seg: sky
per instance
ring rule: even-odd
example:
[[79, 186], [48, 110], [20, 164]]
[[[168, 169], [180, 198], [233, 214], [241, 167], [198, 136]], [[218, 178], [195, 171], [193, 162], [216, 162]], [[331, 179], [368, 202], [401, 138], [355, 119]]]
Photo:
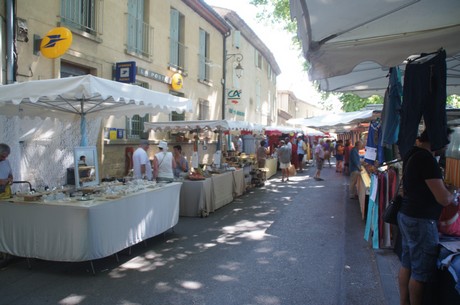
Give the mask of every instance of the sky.
[[[301, 51], [292, 46], [291, 40], [292, 34], [282, 30], [281, 26], [275, 26], [257, 20], [256, 15], [259, 8], [249, 4], [249, 0], [204, 0], [208, 5], [221, 7], [230, 9], [236, 12], [252, 29], [270, 50], [273, 54], [278, 65], [282, 73], [277, 78], [277, 90], [289, 90], [293, 92], [296, 97], [313, 105], [317, 105], [320, 99], [320, 95], [314, 88], [308, 78], [307, 72], [302, 70], [304, 60]], [[337, 104], [337, 100], [332, 104]]]

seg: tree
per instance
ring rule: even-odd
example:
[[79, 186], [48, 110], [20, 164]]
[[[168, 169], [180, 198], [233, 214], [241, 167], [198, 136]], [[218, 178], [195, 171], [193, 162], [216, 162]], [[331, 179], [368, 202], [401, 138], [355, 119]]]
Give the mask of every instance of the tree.
[[363, 108], [367, 105], [372, 104], [383, 104], [383, 97], [376, 95], [374, 95], [368, 98], [362, 98], [357, 95], [350, 93], [343, 93], [339, 98], [342, 104], [342, 110], [346, 112], [357, 111]]
[[447, 99], [446, 103], [448, 107], [456, 108], [460, 108], [460, 96], [456, 95], [451, 95], [447, 97]]

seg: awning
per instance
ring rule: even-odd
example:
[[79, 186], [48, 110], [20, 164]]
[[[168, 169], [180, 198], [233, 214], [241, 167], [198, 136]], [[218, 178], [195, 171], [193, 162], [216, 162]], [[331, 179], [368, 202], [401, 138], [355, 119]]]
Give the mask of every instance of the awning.
[[387, 1], [352, 0], [334, 1], [300, 0], [290, 0], [291, 17], [297, 20], [298, 33], [305, 57], [311, 64], [309, 75], [311, 80], [319, 80], [321, 89], [327, 91], [353, 92], [365, 96], [376, 93], [382, 94], [388, 83], [386, 77], [389, 67], [400, 66], [403, 70], [404, 62], [410, 55], [433, 52], [441, 48], [445, 48], [447, 55], [447, 94], [460, 93], [460, 38], [460, 20], [458, 16], [460, 9], [460, 0], [409, 0]]
[[300, 125], [317, 128], [325, 129], [329, 130], [333, 132], [341, 132], [346, 131], [352, 129], [353, 126], [357, 126], [357, 124], [364, 122], [368, 122], [380, 116], [380, 111], [370, 110], [361, 110], [363, 111], [347, 112], [335, 114], [329, 114], [303, 119], [291, 119], [286, 122], [294, 125]]
[[113, 115], [118, 117], [131, 116], [137, 114], [141, 116], [148, 114], [156, 114], [160, 112], [183, 111], [192, 112], [191, 100], [156, 91], [149, 90], [139, 86], [121, 83], [89, 75], [74, 77], [57, 79], [37, 80], [0, 86], [0, 114], [8, 116], [23, 116], [47, 118], [71, 119], [77, 116], [81, 116], [81, 145], [86, 147], [86, 118], [93, 116], [108, 116]]
[[200, 130], [209, 130], [213, 131], [218, 130], [227, 131], [231, 130], [242, 131], [251, 131], [257, 133], [262, 133], [265, 127], [264, 125], [244, 121], [222, 120], [198, 120], [194, 121], [179, 121], [157, 122], [144, 122], [144, 130], [146, 131], [150, 130], [159, 131], [190, 131], [199, 129]]

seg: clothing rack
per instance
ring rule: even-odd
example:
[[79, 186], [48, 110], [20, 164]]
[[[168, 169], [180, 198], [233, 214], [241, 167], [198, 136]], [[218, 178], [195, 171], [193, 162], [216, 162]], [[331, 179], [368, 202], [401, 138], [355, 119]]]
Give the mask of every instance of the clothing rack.
[[379, 167], [376, 167], [379, 169], [392, 164], [398, 163], [404, 161], [401, 159], [396, 159], [386, 162], [382, 163]]

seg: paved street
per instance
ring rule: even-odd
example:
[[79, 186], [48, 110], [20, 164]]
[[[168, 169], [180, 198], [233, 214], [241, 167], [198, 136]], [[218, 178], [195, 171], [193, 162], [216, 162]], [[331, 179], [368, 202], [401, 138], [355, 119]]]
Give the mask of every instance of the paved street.
[[357, 200], [348, 199], [347, 182], [348, 178], [336, 173], [334, 168], [325, 167], [322, 174], [325, 181], [313, 181], [314, 168], [309, 168], [283, 184], [279, 176], [270, 179], [264, 187], [252, 190], [206, 218], [181, 218], [174, 230], [119, 253], [119, 263], [114, 256], [95, 261], [96, 275], [92, 275], [89, 263], [58, 263], [31, 259], [29, 270], [26, 259], [15, 258], [0, 271], [0, 304], [19, 304], [23, 305], [44, 304], [99, 304], [220, 305], [305, 305], [309, 304], [318, 305], [389, 305], [398, 304], [397, 276], [398, 260], [390, 250], [373, 250], [363, 238], [365, 224], [361, 217]]

